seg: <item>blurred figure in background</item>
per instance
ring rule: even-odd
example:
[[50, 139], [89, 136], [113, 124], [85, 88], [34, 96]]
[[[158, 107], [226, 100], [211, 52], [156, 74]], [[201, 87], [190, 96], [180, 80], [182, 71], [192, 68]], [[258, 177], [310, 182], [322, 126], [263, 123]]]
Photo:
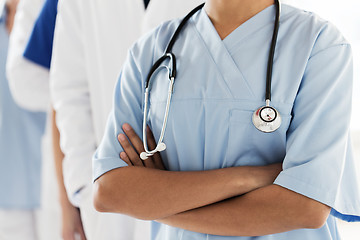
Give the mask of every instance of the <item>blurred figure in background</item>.
[[0, 6], [0, 82], [0, 162], [1, 166], [0, 171], [0, 239], [13, 240], [23, 239], [28, 240], [37, 239], [38, 232], [37, 229], [38, 209], [40, 208], [41, 170], [41, 139], [43, 135], [46, 115], [42, 112], [31, 112], [23, 109], [16, 104], [11, 96], [5, 73], [9, 33], [11, 32], [17, 4], [18, 0], [11, 0], [6, 2], [6, 7]]
[[[207, 0], [205, 4], [194, 9], [182, 21], [176, 20], [165, 23], [132, 46], [116, 86], [113, 106], [103, 139], [94, 157], [95, 205], [100, 211], [122, 213], [142, 219], [154, 219], [154, 230], [161, 229], [152, 239], [290, 239], [333, 240], [339, 237], [335, 218], [351, 221], [360, 221], [360, 198], [349, 135], [352, 82], [352, 59], [351, 46], [333, 25], [314, 14], [282, 4], [278, 0], [238, 1]], [[247, 178], [248, 168], [232, 177], [231, 172], [252, 166], [256, 169], [270, 163], [280, 163], [280, 168], [264, 185], [238, 192], [242, 187], [262, 179], [263, 173]], [[146, 123], [154, 130], [157, 143], [146, 138]], [[233, 179], [236, 186], [226, 190]], [[330, 105], [332, 115], [342, 118], [328, 117]], [[152, 154], [166, 149], [160, 156]], [[275, 76], [272, 91], [270, 79]], [[161, 157], [168, 171], [161, 166]], [[144, 140], [136, 136], [142, 133]], [[266, 98], [263, 91], [266, 85]]]
[[[85, 237], [81, 221], [79, 210], [69, 202], [64, 185], [62, 175], [62, 163], [63, 155], [59, 146], [59, 134], [55, 122], [53, 118], [55, 112], [50, 109], [49, 84], [49, 72], [51, 60], [53, 40], [58, 0], [45, 0], [42, 8], [36, 20], [29, 17], [23, 18], [16, 22], [17, 29], [23, 29], [11, 38], [13, 44], [10, 50], [10, 55], [7, 70], [12, 92], [19, 104], [26, 108], [46, 111], [49, 113], [48, 120], [47, 138], [44, 144], [44, 155], [43, 188], [42, 209], [39, 239], [61, 239], [73, 239], [77, 235], [84, 239]], [[56, 172], [59, 188], [59, 194], [56, 193], [54, 174], [54, 168], [53, 159], [55, 160]], [[49, 130], [50, 126], [53, 138], [53, 154], [49, 154], [51, 134]], [[59, 211], [59, 203], [61, 207], [61, 217]], [[28, 4], [27, 4], [27, 8], [34, 8]], [[33, 27], [30, 23], [35, 22]], [[32, 1], [23, 0], [29, 3]], [[62, 229], [60, 231], [60, 225], [62, 225]], [[59, 223], [62, 218], [62, 224]]]
[[70, 200], [74, 206], [79, 206], [86, 235], [88, 239], [139, 239], [144, 240], [150, 238], [149, 224], [123, 215], [97, 213], [93, 207], [92, 196], [91, 158], [103, 135], [106, 121], [112, 102], [113, 88], [128, 49], [135, 40], [144, 32], [166, 20], [181, 16], [202, 1], [185, 0], [126, 0], [110, 1], [60, 0], [58, 7], [58, 15], [56, 24], [50, 78], [51, 95], [56, 113], [56, 120], [61, 134], [61, 146], [65, 156], [63, 164], [64, 179], [67, 192]]

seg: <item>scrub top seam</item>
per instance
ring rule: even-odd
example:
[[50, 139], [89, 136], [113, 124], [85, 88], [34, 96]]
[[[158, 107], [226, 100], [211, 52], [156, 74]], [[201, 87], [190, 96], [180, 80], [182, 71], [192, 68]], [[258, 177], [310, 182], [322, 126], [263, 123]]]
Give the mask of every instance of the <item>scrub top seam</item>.
[[[100, 177], [109, 172], [113, 170], [125, 167], [127, 166], [119, 166], [121, 165], [114, 167], [110, 169], [108, 169], [100, 174], [97, 173], [95, 177], [94, 175], [93, 182], [93, 183], [99, 179]], [[102, 159], [96, 159], [99, 160], [104, 160]]]
[[[228, 52], [233, 52], [236, 47], [237, 47], [239, 43], [241, 43], [249, 37], [262, 30], [263, 30], [263, 28], [270, 26], [268, 25], [274, 26], [274, 20], [272, 20], [269, 22], [264, 24], [251, 31], [244, 36], [239, 39], [237, 43], [233, 44], [227, 48], [230, 51]], [[284, 14], [280, 15], [280, 23], [279, 21], [280, 26], [279, 29], [281, 29], [281, 24], [293, 15], [289, 14], [293, 12], [296, 10], [293, 10]], [[228, 44], [226, 38], [222, 40], [223, 41], [226, 47]], [[238, 26], [232, 33], [238, 29], [242, 25], [247, 23], [245, 21], [244, 23]], [[250, 19], [248, 21], [252, 19], [250, 17]], [[274, 7], [274, 5], [271, 6]], [[256, 16], [255, 14], [254, 18]], [[266, 10], [265, 8], [264, 10]], [[272, 35], [272, 32], [271, 33]]]
[[128, 164], [119, 157], [120, 158], [109, 157], [105, 157], [103, 158], [97, 158], [98, 163], [101, 162], [101, 167], [106, 166], [106, 163], [104, 166], [104, 161], [112, 161], [119, 162], [118, 165], [114, 166], [106, 167], [106, 169], [98, 169], [98, 167], [95, 167], [93, 171], [94, 176], [93, 177], [93, 183], [103, 175], [108, 172], [112, 170], [128, 166]]
[[[134, 63], [136, 66], [136, 70], [141, 77], [141, 99], [142, 97], [141, 103], [141, 107], [143, 113], [144, 110], [144, 104], [145, 98], [144, 100], [145, 85], [146, 77], [140, 72], [142, 72], [139, 67], [139, 65], [136, 58], [135, 57], [133, 52], [130, 48], [129, 53], [131, 57], [134, 61]], [[153, 51], [153, 55], [154, 57], [154, 52], [156, 51]], [[121, 73], [119, 74], [122, 74], [122, 70]], [[135, 80], [137, 81], [136, 78]]]
[[[237, 43], [232, 46], [228, 49], [229, 53], [234, 51], [238, 51], [236, 49], [237, 46], [238, 48], [238, 44], [241, 43], [247, 39], [270, 25], [273, 26], [274, 24], [274, 22], [269, 22], [259, 27], [255, 30], [252, 31], [248, 34], [247, 34], [243, 37], [239, 39]], [[281, 15], [279, 24], [279, 30], [280, 32], [282, 22], [285, 21], [293, 15], [289, 14], [296, 10], [294, 10], [282, 15]], [[225, 47], [227, 44], [224, 43]], [[239, 28], [241, 26], [240, 24]], [[236, 31], [236, 30], [237, 29], [233, 30]]]
[[[309, 188], [317, 191], [320, 190], [325, 190], [321, 192], [326, 192], [329, 190], [326, 188], [316, 187], [315, 188], [313, 183], [310, 183], [290, 174], [283, 172], [286, 171], [287, 170], [282, 170], [284, 171], [280, 173], [280, 177], [281, 179], [281, 175], [295, 180], [302, 183], [308, 187]], [[283, 182], [277, 183], [277, 178], [274, 183], [275, 184], [290, 189], [303, 195], [307, 196], [307, 195], [300, 193], [299, 188], [293, 189], [291, 186], [288, 188], [287, 182]], [[332, 203], [334, 203], [336, 199], [332, 199]], [[330, 200], [327, 196], [325, 200]], [[315, 200], [320, 201], [320, 199], [317, 199]], [[322, 202], [325, 199], [321, 199]], [[326, 201], [323, 202], [326, 204], [328, 204], [324, 202]], [[301, 187], [300, 190], [302, 190]], [[308, 194], [307, 192], [306, 194]]]
[[[218, 66], [218, 65], [213, 57], [213, 56], [207, 46], [202, 37], [198, 31], [196, 25], [194, 21], [194, 16], [190, 19], [189, 20], [190, 25], [191, 23], [191, 28], [196, 34], [196, 35], [204, 48], [205, 48], [207, 53], [209, 57], [212, 61], [216, 68], [224, 83], [227, 88], [228, 93], [233, 99], [234, 97], [230, 89], [230, 87], [227, 82], [223, 75], [221, 70]], [[198, 15], [200, 13], [199, 11]], [[200, 17], [202, 16], [197, 16]]]
[[250, 37], [252, 37], [252, 36], [270, 25], [273, 25], [273, 23], [269, 23], [265, 25], [264, 25], [256, 30], [257, 31], [254, 31], [249, 34], [248, 34], [239, 40], [238, 41], [237, 43], [232, 46], [232, 47], [228, 49], [229, 53], [231, 52], [231, 55], [233, 55], [232, 53], [236, 54], [237, 50], [238, 52], [239, 50], [238, 48], [242, 47], [238, 45], [240, 45], [246, 40]]
[[[251, 99], [243, 98], [198, 98], [182, 98], [180, 99], [173, 99], [170, 101], [175, 102], [181, 102], [194, 101], [213, 102], [234, 102], [232, 103], [240, 102], [249, 103], [249, 102], [257, 104], [258, 103], [264, 101]], [[274, 104], [284, 105], [284, 107], [291, 107], [294, 105], [291, 103], [276, 101], [272, 101], [273, 105]], [[153, 104], [161, 104], [166, 103], [166, 100], [158, 101], [154, 100], [150, 100], [150, 103]]]
[[[321, 53], [333, 48], [340, 47], [350, 47], [352, 50], [350, 43], [344, 42], [345, 43], [340, 43], [332, 45], [329, 46], [314, 53], [315, 54], [310, 54], [310, 56], [308, 60], [311, 60], [314, 56], [315, 58], [318, 54], [322, 54]], [[315, 44], [316, 46], [316, 41]]]
[[226, 49], [226, 53], [224, 54], [227, 54], [231, 59], [238, 70], [238, 71], [241, 76], [241, 77], [245, 83], [248, 89], [252, 96], [253, 97], [255, 98], [256, 96], [252, 88], [251, 87], [251, 86], [245, 77], [241, 69], [233, 57], [233, 55], [227, 48], [225, 43], [223, 42], [225, 41], [221, 41], [222, 46], [223, 44], [224, 49]]
[[[281, 186], [295, 192], [323, 203], [329, 206], [333, 209], [337, 211], [339, 211], [335, 208], [336, 202], [336, 198], [332, 200], [331, 205], [328, 198], [326, 195], [326, 199], [322, 198], [323, 199], [310, 197], [307, 195], [312, 195], [308, 193], [310, 192], [304, 192], [302, 188], [294, 188], [290, 186], [288, 186], [287, 182], [279, 182], [278, 184], [277, 179], [274, 182], [275, 185]], [[281, 175], [285, 175], [284, 176], [295, 180], [302, 183], [308, 187], [309, 188], [315, 190], [325, 190], [321, 192], [326, 192], [329, 190], [325, 188], [314, 187], [312, 183], [309, 183], [290, 174], [289, 174], [282, 172]], [[360, 204], [358, 204], [355, 208], [353, 203], [345, 202], [344, 202], [343, 206], [345, 206], [349, 209], [354, 211], [358, 208], [360, 208]], [[342, 215], [346, 215], [348, 213], [342, 213], [338, 212]]]

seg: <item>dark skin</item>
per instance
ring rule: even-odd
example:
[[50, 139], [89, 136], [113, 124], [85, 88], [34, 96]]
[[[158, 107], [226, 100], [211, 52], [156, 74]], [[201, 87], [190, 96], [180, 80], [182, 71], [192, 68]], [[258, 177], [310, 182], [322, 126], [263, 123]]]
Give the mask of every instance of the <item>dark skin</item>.
[[[124, 134], [119, 134], [118, 137], [119, 142], [122, 146], [125, 151], [120, 153], [120, 158], [124, 161], [130, 166], [134, 166], [152, 168], [162, 170], [166, 170], [160, 155], [158, 152], [144, 161], [140, 159], [139, 154], [144, 151], [143, 144], [142, 140], [135, 134], [136, 133], [132, 131], [127, 133], [130, 135], [128, 137]], [[147, 130], [148, 145], [149, 149], [153, 149], [157, 146], [153, 135], [149, 127], [147, 127], [146, 132]], [[129, 138], [131, 142], [127, 139]]]
[[56, 124], [55, 118], [56, 114], [55, 110], [52, 110], [52, 133], [53, 155], [55, 162], [55, 167], [58, 185], [59, 191], [59, 200], [61, 208], [62, 222], [62, 236], [63, 240], [75, 240], [77, 234], [81, 240], [86, 240], [86, 238], [80, 213], [78, 209], [72, 205], [67, 195], [66, 189], [64, 184], [63, 173], [63, 163], [64, 155], [60, 148], [60, 134]]
[[[256, 211], [255, 216], [263, 223], [262, 230], [255, 231], [247, 229], [249, 226], [256, 229], [257, 221], [249, 221], [250, 218], [245, 217], [243, 221], [248, 223], [244, 227], [237, 221], [233, 222], [228, 219], [233, 218], [232, 214], [237, 215], [248, 216], [254, 218], [253, 214], [254, 210], [252, 206], [260, 203], [255, 194], [250, 193], [214, 204], [176, 214], [171, 216], [156, 220], [156, 221], [173, 226], [189, 230], [212, 234], [232, 236], [247, 235], [251, 236], [256, 235], [260, 232], [263, 236], [274, 231], [271, 229], [277, 226], [278, 232], [286, 231], [290, 227], [294, 227], [290, 224], [295, 220], [292, 214], [297, 214], [297, 209], [307, 208], [309, 207], [313, 209], [316, 215], [320, 216], [319, 226], [304, 226], [310, 228], [317, 228], [323, 225], [323, 221], [322, 216], [326, 217], [329, 213], [329, 207], [322, 205], [322, 204], [290, 191], [282, 191], [282, 187], [269, 184], [274, 189], [266, 188], [261, 188], [253, 192], [261, 191], [261, 195], [265, 194], [274, 195], [273, 190], [281, 189], [279, 191], [275, 191], [276, 197], [284, 200], [282, 204], [286, 205], [271, 204], [265, 204]], [[127, 129], [123, 127], [125, 134], [118, 134], [118, 140], [125, 152], [120, 152], [120, 158], [126, 162], [129, 166], [151, 168], [162, 170], [165, 169], [159, 153], [158, 153], [144, 161], [140, 159], [139, 154], [144, 150], [142, 141], [132, 129]], [[156, 146], [156, 142], [149, 128], [147, 128], [148, 147], [153, 150]], [[279, 217], [284, 219], [282, 228], [268, 220], [274, 217]], [[286, 207], [293, 210], [284, 214], [280, 209]], [[268, 208], [273, 209], [265, 214], [260, 213]], [[309, 213], [308, 218], [312, 218], [315, 216]], [[224, 226], [219, 230], [214, 226]], [[223, 211], [231, 211], [224, 215]], [[219, 225], [220, 222], [224, 222], [227, 224]], [[219, 216], [217, 219], [209, 216]], [[240, 205], [240, 212], [237, 210]], [[320, 205], [320, 211], [317, 209]], [[301, 218], [296, 221], [302, 221]], [[301, 222], [299, 224], [307, 224]]]
[[[106, 212], [115, 212], [129, 215], [139, 219], [154, 220], [179, 228], [202, 233], [227, 236], [258, 236], [283, 232], [305, 228], [319, 228], [324, 225], [330, 212], [330, 207], [307, 197], [280, 186], [272, 183], [281, 171], [281, 167], [274, 165], [252, 167], [248, 166], [233, 167], [203, 171], [167, 171], [145, 167], [148, 163], [142, 163], [138, 156], [135, 152], [141, 152], [142, 144], [137, 144], [136, 135], [128, 124], [123, 124], [122, 129], [132, 143], [136, 151], [130, 151], [130, 144], [126, 146], [126, 138], [122, 135], [118, 136], [126, 154], [120, 153], [125, 158], [133, 164], [128, 167], [118, 168], [105, 173], [95, 181], [94, 202], [96, 210]], [[207, 0], [204, 8], [221, 39], [225, 39], [232, 31], [253, 16], [274, 3], [273, 0]], [[181, 161], [192, 161], [192, 159], [181, 159]]]

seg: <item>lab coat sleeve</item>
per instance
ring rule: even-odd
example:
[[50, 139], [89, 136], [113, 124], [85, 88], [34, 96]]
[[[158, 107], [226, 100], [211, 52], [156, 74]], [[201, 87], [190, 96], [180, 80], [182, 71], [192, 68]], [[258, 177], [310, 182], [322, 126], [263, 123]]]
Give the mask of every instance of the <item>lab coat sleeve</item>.
[[65, 157], [63, 161], [63, 169], [64, 183], [70, 200], [73, 204], [77, 204], [74, 199], [76, 193], [81, 189], [87, 186], [91, 185], [91, 159], [96, 147], [92, 116], [86, 67], [86, 58], [83, 50], [84, 40], [81, 33], [82, 28], [82, 24], [80, 16], [80, 1], [68, 0], [63, 0], [58, 2], [58, 12], [54, 36], [53, 51], [50, 74], [50, 90], [54, 109], [57, 111], [56, 120], [61, 136], [60, 145]]
[[11, 92], [17, 104], [24, 108], [34, 111], [45, 111], [48, 109], [50, 100], [49, 91], [49, 73], [47, 69], [28, 60], [23, 57], [23, 53], [34, 25], [36, 19], [43, 3], [43, 0], [21, 0], [18, 6], [14, 24], [12, 32], [10, 36], [6, 70]]
[[319, 38], [310, 57], [293, 107], [291, 123], [287, 133], [287, 143], [286, 154], [283, 164], [283, 170], [274, 182], [279, 185], [318, 201], [331, 207], [333, 215], [349, 221], [360, 221], [360, 198], [349, 136], [349, 129], [351, 112], [352, 90], [352, 74], [353, 68], [351, 48], [346, 42], [327, 46], [320, 50], [323, 46], [327, 35], [323, 34]]

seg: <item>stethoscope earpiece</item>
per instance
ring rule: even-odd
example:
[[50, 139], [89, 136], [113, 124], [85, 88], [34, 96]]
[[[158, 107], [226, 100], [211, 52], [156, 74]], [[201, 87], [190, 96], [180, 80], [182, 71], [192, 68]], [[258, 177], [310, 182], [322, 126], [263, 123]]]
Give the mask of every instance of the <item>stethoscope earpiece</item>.
[[140, 158], [143, 160], [147, 160], [149, 156], [150, 157], [153, 156], [156, 152], [160, 152], [165, 150], [166, 148], [166, 144], [162, 142], [160, 143], [158, 143], [157, 146], [154, 150], [145, 152], [141, 152], [140, 154]]
[[143, 152], [140, 153], [140, 157], [143, 161], [144, 160], [148, 159], [148, 153], [144, 152]]
[[166, 144], [162, 142], [157, 146], [156, 150], [160, 152], [165, 150], [166, 148]]

